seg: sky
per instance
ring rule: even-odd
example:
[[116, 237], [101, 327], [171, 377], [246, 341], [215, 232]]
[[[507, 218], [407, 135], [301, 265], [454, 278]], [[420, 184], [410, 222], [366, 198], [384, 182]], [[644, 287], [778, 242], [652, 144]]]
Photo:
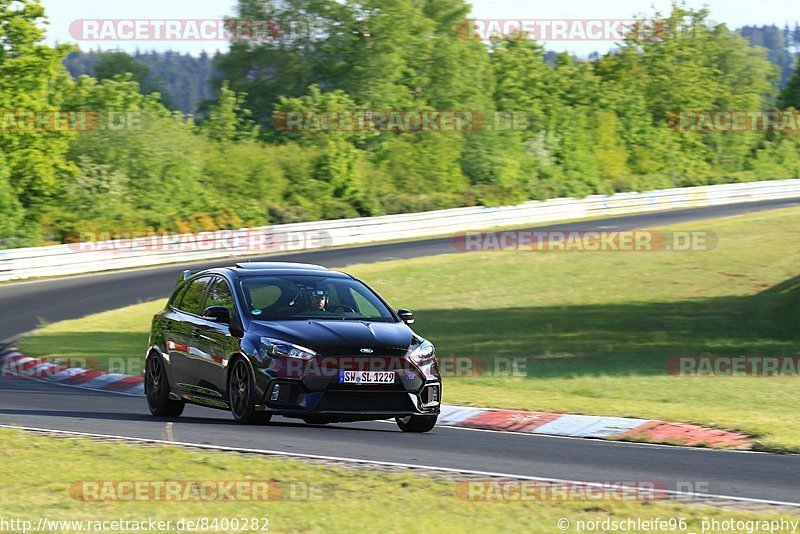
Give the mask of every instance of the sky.
[[[227, 48], [225, 41], [134, 41], [128, 42], [75, 40], [70, 32], [70, 24], [79, 19], [122, 19], [127, 20], [152, 19], [219, 19], [225, 16], [234, 16], [236, 0], [139, 0], [128, 2], [113, 0], [42, 0], [49, 17], [48, 39], [50, 43], [74, 43], [84, 50], [100, 48], [105, 49], [176, 51], [195, 54], [205, 51], [210, 53]], [[665, 13], [669, 11], [672, 0], [472, 0], [474, 19], [537, 19], [551, 20], [574, 19], [626, 19], [638, 15], [648, 15], [657, 10]], [[734, 28], [746, 25], [776, 24], [781, 27], [787, 23], [793, 27], [795, 22], [800, 22], [800, 2], [796, 0], [687, 0], [686, 5], [693, 8], [708, 6], [711, 11], [710, 19]], [[572, 52], [582, 57], [594, 51], [604, 52], [616, 46], [611, 41], [573, 41], [560, 40], [546, 42], [545, 46], [550, 50]]]

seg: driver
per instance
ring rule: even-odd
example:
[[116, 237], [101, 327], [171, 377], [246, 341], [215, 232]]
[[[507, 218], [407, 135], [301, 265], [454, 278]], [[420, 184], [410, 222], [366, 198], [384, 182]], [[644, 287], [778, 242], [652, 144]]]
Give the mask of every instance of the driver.
[[326, 307], [328, 303], [328, 293], [323, 289], [318, 289], [312, 291], [310, 298], [311, 310], [314, 311], [325, 311]]

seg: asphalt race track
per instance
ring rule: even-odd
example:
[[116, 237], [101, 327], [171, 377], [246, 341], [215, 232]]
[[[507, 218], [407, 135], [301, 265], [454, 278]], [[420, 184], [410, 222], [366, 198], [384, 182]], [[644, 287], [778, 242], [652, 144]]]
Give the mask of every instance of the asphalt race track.
[[[589, 481], [658, 481], [675, 490], [689, 483], [704, 493], [800, 504], [800, 456], [694, 449], [436, 427], [430, 434], [403, 434], [395, 425], [383, 422], [344, 424], [316, 427], [277, 418], [267, 427], [235, 425], [229, 413], [188, 406], [183, 416], [174, 421], [174, 436], [176, 441], [461, 469], [526, 476]], [[174, 266], [62, 279], [0, 285], [0, 340], [35, 328], [39, 317], [52, 321], [73, 318], [146, 300], [167, 297], [182, 266]], [[142, 398], [90, 391], [16, 378], [1, 378], [0, 383], [0, 424], [157, 439], [161, 439], [166, 420], [151, 417]], [[588, 222], [551, 225], [541, 229], [561, 230], [598, 228], [631, 229], [675, 224], [692, 220], [714, 218], [800, 205], [799, 198], [626, 216]], [[418, 241], [272, 256], [268, 259], [321, 263], [333, 267], [390, 259], [415, 257], [455, 252], [448, 237]], [[208, 264], [192, 264], [191, 269], [231, 263], [218, 261]]]
[[[173, 420], [175, 441], [382, 461], [572, 480], [611, 481], [658, 481], [673, 489], [680, 483], [692, 483], [704, 493], [787, 502], [800, 502], [800, 486], [796, 483], [800, 469], [800, 455], [780, 455], [707, 450], [494, 432], [439, 427], [428, 434], [404, 434], [392, 423], [379, 422], [312, 427], [277, 417], [270, 426], [244, 426], [236, 424], [227, 412], [188, 406], [182, 417]], [[23, 379], [0, 380], [0, 423], [22, 426], [160, 439], [167, 420], [150, 417], [143, 398], [125, 396], [46, 384]]]

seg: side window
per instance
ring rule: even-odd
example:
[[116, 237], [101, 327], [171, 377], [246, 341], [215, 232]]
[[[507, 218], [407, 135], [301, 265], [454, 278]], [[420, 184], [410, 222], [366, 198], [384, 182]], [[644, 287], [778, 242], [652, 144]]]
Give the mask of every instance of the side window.
[[381, 317], [381, 313], [372, 303], [368, 301], [366, 297], [359, 292], [351, 288], [350, 290], [354, 301], [357, 307], [355, 311], [359, 312], [362, 316], [378, 318]]
[[169, 304], [176, 309], [180, 309], [180, 303], [183, 296], [188, 286], [183, 284], [180, 288], [175, 291], [170, 299]]
[[205, 292], [212, 278], [205, 277], [192, 281], [188, 288], [184, 293], [178, 308], [184, 312], [196, 315], [202, 315]]
[[221, 306], [227, 308], [232, 317], [234, 314], [234, 299], [230, 287], [224, 279], [216, 278], [209, 292], [205, 306], [207, 308], [213, 306]]

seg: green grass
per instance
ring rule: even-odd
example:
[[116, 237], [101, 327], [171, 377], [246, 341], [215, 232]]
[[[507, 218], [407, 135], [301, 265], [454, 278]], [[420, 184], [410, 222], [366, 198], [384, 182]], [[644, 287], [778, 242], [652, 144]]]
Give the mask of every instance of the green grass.
[[166, 304], [166, 299], [156, 302], [147, 302], [78, 319], [59, 322], [42, 326], [32, 335], [22, 338], [17, 344], [25, 354], [59, 359], [66, 358], [68, 363], [79, 364], [94, 368], [124, 372], [128, 374], [137, 374], [141, 371], [148, 342], [150, 323], [154, 314]]
[[[42, 515], [51, 520], [111, 521], [115, 520], [139, 521], [149, 518], [176, 522], [183, 518], [269, 518], [269, 532], [415, 532], [421, 529], [437, 532], [510, 532], [522, 530], [545, 533], [563, 532], [556, 527], [559, 518], [567, 518], [574, 526], [579, 521], [638, 518], [686, 518], [689, 531], [698, 532], [702, 518], [753, 520], [781, 519], [777, 514], [726, 510], [664, 502], [649, 503], [609, 501], [555, 503], [537, 502], [473, 502], [456, 496], [456, 482], [435, 480], [406, 473], [384, 473], [307, 464], [297, 461], [167, 447], [148, 447], [28, 435], [16, 430], [0, 430], [0, 473], [0, 500], [3, 504], [3, 519], [29, 520], [35, 526]], [[73, 497], [69, 488], [84, 481], [265, 481], [273, 487], [313, 488], [314, 500], [298, 498], [256, 502], [200, 502], [126, 501], [84, 502]], [[43, 462], [57, 469], [43, 469]], [[786, 520], [798, 520], [793, 514]]]
[[[689, 378], [669, 376], [664, 368], [670, 357], [708, 355], [800, 355], [800, 209], [789, 209], [732, 218], [697, 222], [668, 228], [715, 231], [720, 241], [714, 251], [637, 253], [497, 252], [456, 254], [349, 267], [396, 306], [415, 310], [417, 331], [434, 342], [441, 356], [528, 357], [527, 378], [492, 377], [452, 378], [445, 382], [444, 399], [446, 403], [577, 413], [641, 417], [698, 423], [744, 431], [758, 438], [760, 448], [800, 450], [798, 377], [766, 378]], [[140, 363], [150, 316], [164, 303], [152, 303], [49, 326], [20, 342], [23, 350], [35, 355], [132, 356]]]

